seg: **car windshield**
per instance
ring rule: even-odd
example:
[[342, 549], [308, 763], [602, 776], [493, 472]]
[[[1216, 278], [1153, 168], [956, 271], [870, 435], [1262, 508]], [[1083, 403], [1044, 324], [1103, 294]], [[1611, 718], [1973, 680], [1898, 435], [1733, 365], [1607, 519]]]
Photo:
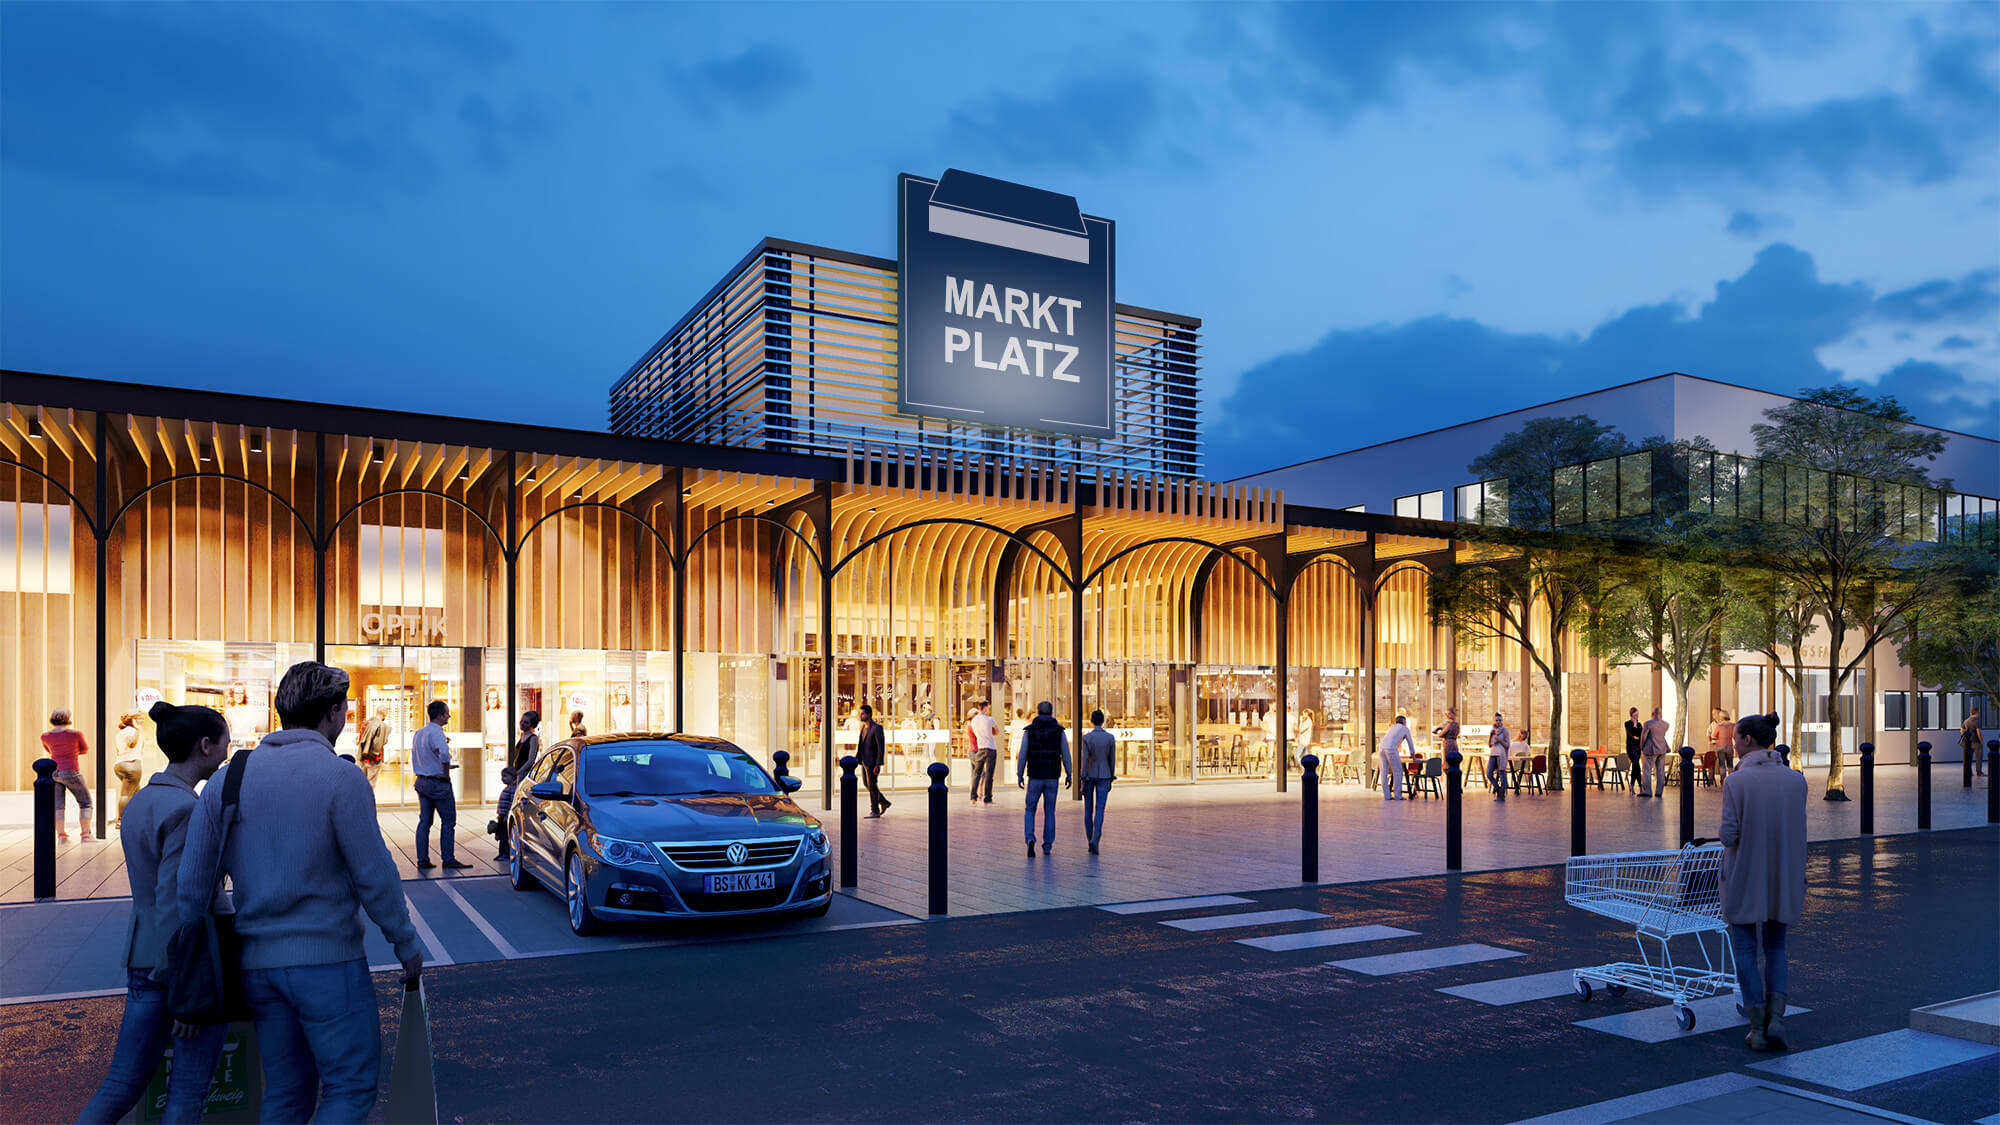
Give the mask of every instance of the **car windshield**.
[[712, 795], [766, 795], [778, 793], [769, 777], [748, 754], [738, 750], [661, 741], [620, 741], [587, 746], [583, 751], [586, 794], [594, 797], [617, 796], [678, 797]]

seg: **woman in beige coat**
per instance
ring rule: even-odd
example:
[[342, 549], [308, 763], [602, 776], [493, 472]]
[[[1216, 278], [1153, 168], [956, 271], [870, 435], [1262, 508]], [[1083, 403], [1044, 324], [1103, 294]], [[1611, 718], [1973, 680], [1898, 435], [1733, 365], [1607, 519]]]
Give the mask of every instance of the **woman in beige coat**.
[[[1773, 749], [1777, 727], [1769, 716], [1748, 716], [1737, 725], [1736, 738], [1743, 757], [1725, 782], [1719, 835], [1724, 847], [1721, 869], [1722, 913], [1728, 924], [1739, 986], [1750, 1029], [1745, 1044], [1754, 1050], [1784, 1050], [1787, 1045], [1781, 1019], [1788, 997], [1787, 932], [1801, 914], [1805, 893], [1807, 783], [1803, 775], [1788, 768]], [[1760, 946], [1764, 964], [1760, 974]]]

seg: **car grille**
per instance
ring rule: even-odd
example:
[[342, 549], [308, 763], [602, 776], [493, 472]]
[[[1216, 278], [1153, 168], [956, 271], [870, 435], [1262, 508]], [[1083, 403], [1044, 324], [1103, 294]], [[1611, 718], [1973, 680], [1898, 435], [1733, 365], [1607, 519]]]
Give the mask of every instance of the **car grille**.
[[800, 838], [790, 838], [743, 842], [748, 853], [745, 863], [739, 867], [730, 863], [727, 854], [728, 842], [709, 844], [663, 844], [660, 848], [672, 863], [686, 870], [732, 870], [776, 866], [790, 862], [800, 846]]
[[725, 894], [684, 893], [682, 897], [690, 908], [696, 911], [717, 912], [762, 909], [779, 905], [785, 902], [791, 891], [791, 887], [780, 887], [767, 891], [745, 892]]

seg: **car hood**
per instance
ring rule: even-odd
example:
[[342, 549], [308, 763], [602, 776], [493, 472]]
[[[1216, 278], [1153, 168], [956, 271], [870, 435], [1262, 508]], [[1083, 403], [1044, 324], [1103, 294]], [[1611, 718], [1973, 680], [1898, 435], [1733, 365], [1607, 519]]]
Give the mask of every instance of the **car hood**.
[[819, 822], [787, 797], [774, 795], [735, 795], [680, 798], [614, 797], [590, 798], [589, 817], [596, 830], [612, 837], [652, 841], [749, 838], [800, 834], [819, 826]]

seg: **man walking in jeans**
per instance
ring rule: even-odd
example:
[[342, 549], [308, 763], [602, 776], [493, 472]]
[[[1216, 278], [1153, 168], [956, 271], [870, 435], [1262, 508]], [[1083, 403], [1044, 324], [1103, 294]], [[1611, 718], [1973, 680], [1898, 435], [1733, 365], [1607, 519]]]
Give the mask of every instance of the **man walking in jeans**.
[[973, 743], [971, 797], [973, 802], [993, 803], [992, 786], [997, 760], [998, 725], [983, 705], [975, 704], [968, 720], [967, 731]]
[[1080, 759], [1085, 826], [1090, 854], [1098, 854], [1109, 792], [1115, 779], [1116, 737], [1103, 727], [1104, 717], [1102, 710], [1094, 710], [1091, 714], [1092, 729], [1081, 736]]
[[1044, 802], [1042, 855], [1049, 855], [1055, 832], [1058, 777], [1066, 790], [1071, 782], [1071, 761], [1065, 729], [1053, 718], [1051, 702], [1043, 701], [1037, 705], [1037, 715], [1022, 732], [1017, 759], [1017, 784], [1028, 791], [1024, 825], [1028, 856], [1034, 857], [1036, 848], [1035, 817], [1037, 802]]
[[287, 670], [273, 700], [282, 729], [267, 736], [247, 758], [228, 764], [210, 780], [190, 816], [177, 887], [178, 917], [191, 920], [209, 910], [214, 887], [208, 885], [223, 827], [219, 819], [229, 770], [243, 768], [238, 807], [219, 866], [231, 880], [245, 996], [254, 1014], [266, 1092], [257, 1118], [264, 1121], [340, 1123], [364, 1121], [375, 1107], [382, 1050], [378, 1002], [364, 952], [361, 910], [375, 922], [401, 962], [406, 985], [418, 981], [424, 961], [395, 865], [381, 836], [372, 792], [362, 771], [336, 755], [332, 745], [345, 727], [346, 672], [306, 661]]
[[414, 787], [419, 799], [420, 809], [416, 832], [417, 867], [422, 870], [434, 868], [429, 859], [429, 833], [434, 816], [439, 822], [441, 858], [445, 869], [463, 869], [471, 866], [455, 859], [455, 801], [449, 771], [456, 768], [443, 729], [451, 714], [448, 704], [435, 699], [427, 707], [428, 723], [413, 738], [412, 765], [415, 774]]

